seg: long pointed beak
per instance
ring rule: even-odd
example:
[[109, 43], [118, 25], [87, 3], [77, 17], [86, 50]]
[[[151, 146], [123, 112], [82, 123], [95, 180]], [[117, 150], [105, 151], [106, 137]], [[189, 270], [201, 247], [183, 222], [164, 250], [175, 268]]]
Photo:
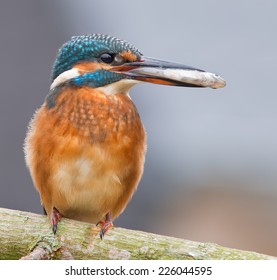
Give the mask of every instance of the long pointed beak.
[[227, 84], [224, 79], [217, 75], [206, 71], [181, 64], [177, 63], [169, 62], [151, 58], [146, 57], [142, 57], [141, 61], [132, 62], [117, 66], [112, 67], [112, 71], [124, 74], [131, 79], [147, 82], [158, 84], [170, 85], [174, 86], [193, 87], [202, 87], [219, 88], [223, 87]]

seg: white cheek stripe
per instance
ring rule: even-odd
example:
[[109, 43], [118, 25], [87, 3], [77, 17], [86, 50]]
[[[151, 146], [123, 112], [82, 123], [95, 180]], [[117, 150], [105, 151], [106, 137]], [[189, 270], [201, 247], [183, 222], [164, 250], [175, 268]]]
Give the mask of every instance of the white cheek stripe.
[[[131, 87], [138, 83], [142, 82], [130, 79], [123, 79], [119, 81], [109, 84], [105, 86], [99, 87], [97, 89], [104, 92], [106, 95], [113, 94], [119, 93], [128, 94], [129, 91]], [[66, 71], [60, 74], [53, 82], [50, 87], [50, 90], [62, 84], [71, 79], [81, 75], [78, 68], [73, 68], [71, 69]]]
[[78, 76], [80, 76], [80, 73], [78, 69], [77, 68], [73, 68], [71, 69], [66, 71], [60, 74], [52, 83], [50, 87], [50, 90], [69, 80]]

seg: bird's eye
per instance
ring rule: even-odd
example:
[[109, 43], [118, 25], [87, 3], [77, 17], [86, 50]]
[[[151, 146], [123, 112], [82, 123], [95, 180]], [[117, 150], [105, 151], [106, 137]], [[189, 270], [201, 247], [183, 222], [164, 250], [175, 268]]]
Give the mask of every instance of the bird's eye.
[[102, 53], [100, 57], [101, 61], [107, 64], [111, 64], [114, 60], [114, 55], [112, 54], [106, 53]]

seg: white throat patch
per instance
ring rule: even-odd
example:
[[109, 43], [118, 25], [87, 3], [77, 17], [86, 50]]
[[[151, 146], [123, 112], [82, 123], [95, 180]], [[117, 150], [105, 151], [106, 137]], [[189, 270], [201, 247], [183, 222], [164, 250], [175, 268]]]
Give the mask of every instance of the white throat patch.
[[97, 89], [105, 93], [106, 95], [119, 93], [124, 94], [128, 94], [130, 89], [135, 85], [141, 82], [139, 81], [138, 81], [130, 79], [122, 79], [122, 80], [109, 84], [105, 86], [99, 87]]

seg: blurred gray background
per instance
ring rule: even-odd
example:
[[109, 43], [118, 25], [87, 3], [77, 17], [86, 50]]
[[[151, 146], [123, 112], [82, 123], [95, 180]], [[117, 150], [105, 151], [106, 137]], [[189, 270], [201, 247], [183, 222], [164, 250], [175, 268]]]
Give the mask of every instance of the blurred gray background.
[[22, 1], [1, 1], [0, 18], [0, 97], [0, 207], [42, 213], [38, 194], [34, 188], [24, 161], [22, 147], [28, 123], [34, 112], [42, 104], [50, 85], [50, 71], [58, 48], [73, 35], [93, 33], [105, 33], [127, 40], [136, 46], [147, 56], [179, 62], [220, 74], [227, 80], [227, 87], [219, 90], [169, 87], [147, 84], [137, 86], [131, 91], [131, 96], [137, 106], [148, 134], [148, 148], [144, 175], [136, 193], [123, 214], [115, 222], [116, 226], [142, 230], [199, 241], [215, 242], [222, 245], [277, 255], [277, 103], [276, 80], [277, 56], [277, 1], [230, 0], [190, 1], [104, 1], [75, 1], [71, 0], [45, 1], [26, 0]]

